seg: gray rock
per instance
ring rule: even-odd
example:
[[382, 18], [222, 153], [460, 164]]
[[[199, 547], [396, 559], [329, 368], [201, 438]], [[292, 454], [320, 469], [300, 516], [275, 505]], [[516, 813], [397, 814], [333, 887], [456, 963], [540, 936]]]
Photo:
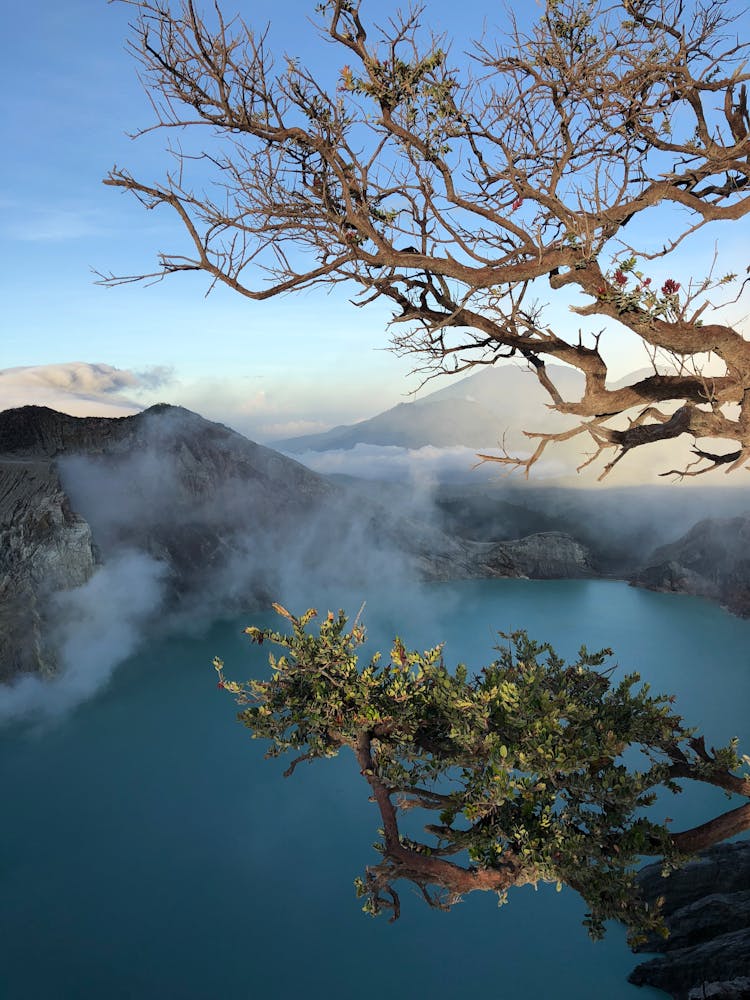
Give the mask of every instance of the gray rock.
[[[739, 892], [750, 889], [750, 840], [738, 840], [718, 844], [706, 851], [702, 852], [684, 866], [674, 871], [666, 879], [661, 875], [662, 868], [659, 863], [650, 864], [639, 872], [638, 881], [644, 896], [649, 900], [664, 896], [663, 912], [667, 917], [698, 899], [717, 893], [721, 894]], [[650, 947], [643, 950], [655, 950]]]
[[750, 977], [744, 976], [730, 981], [705, 983], [689, 992], [687, 1000], [748, 1000], [750, 996]]
[[452, 575], [492, 578], [566, 579], [595, 577], [600, 576], [590, 549], [566, 533], [552, 531], [536, 533], [520, 538], [496, 542], [475, 542], [465, 539], [461, 540], [466, 571]]
[[722, 989], [734, 989], [733, 983], [750, 973], [750, 929], [745, 928], [716, 937], [709, 941], [690, 948], [675, 949], [663, 956], [637, 966], [627, 979], [633, 984], [640, 986], [646, 985], [663, 990], [676, 1000], [687, 1000], [691, 995], [701, 997], [704, 985], [711, 984], [714, 996], [723, 996]]
[[55, 651], [44, 635], [44, 605], [53, 592], [80, 586], [93, 574], [96, 563], [94, 543], [89, 525], [73, 511], [52, 462], [22, 460], [0, 460], [0, 681], [5, 681], [20, 673], [30, 672], [53, 673], [56, 665]]

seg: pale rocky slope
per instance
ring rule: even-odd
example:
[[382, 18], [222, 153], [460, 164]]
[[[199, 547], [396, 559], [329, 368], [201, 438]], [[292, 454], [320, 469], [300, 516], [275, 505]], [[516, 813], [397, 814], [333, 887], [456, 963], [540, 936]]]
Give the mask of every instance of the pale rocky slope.
[[55, 666], [55, 651], [45, 639], [42, 624], [45, 600], [50, 593], [84, 584], [93, 572], [96, 562], [95, 549], [91, 529], [84, 519], [73, 511], [53, 463], [49, 461], [19, 458], [0, 460], [0, 681], [22, 672], [35, 671], [51, 674]]

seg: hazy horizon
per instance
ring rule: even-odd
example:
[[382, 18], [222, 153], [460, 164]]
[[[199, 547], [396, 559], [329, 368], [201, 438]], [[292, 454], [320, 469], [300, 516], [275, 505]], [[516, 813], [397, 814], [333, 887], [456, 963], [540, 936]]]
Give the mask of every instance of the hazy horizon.
[[[544, 395], [533, 374], [513, 361], [495, 369], [479, 368], [458, 377], [445, 377], [425, 385], [419, 396], [375, 399], [376, 410], [363, 412], [366, 401], [360, 401], [358, 418], [333, 420], [330, 413], [308, 411], [297, 420], [274, 424], [262, 423], [227, 386], [210, 393], [182, 383], [169, 368], [151, 366], [139, 371], [122, 370], [106, 364], [75, 363], [0, 369], [0, 411], [26, 405], [43, 405], [74, 416], [130, 416], [158, 403], [182, 406], [270, 448], [278, 449], [322, 475], [342, 475], [374, 480], [411, 482], [417, 488], [442, 481], [491, 482], [528, 485], [562, 485], [575, 488], [674, 485], [675, 478], [659, 475], [689, 460], [690, 445], [686, 438], [652, 445], [628, 456], [600, 483], [601, 462], [576, 472], [591, 447], [584, 435], [551, 447], [526, 480], [519, 470], [492, 463], [477, 464], [477, 448], [460, 442], [447, 446], [428, 441], [417, 447], [363, 441], [351, 447], [286, 448], [285, 440], [365, 424], [403, 403], [445, 401], [443, 420], [451, 421], [450, 400], [476, 400], [464, 393], [463, 384], [483, 380], [486, 389], [477, 410], [488, 413], [488, 443], [481, 451], [501, 455], [501, 442], [512, 454], [523, 455], [530, 450], [524, 431], [562, 430], [565, 418], [549, 410]], [[749, 485], [741, 470], [731, 477], [720, 473], [682, 480], [680, 486], [737, 489]], [[495, 398], [487, 395], [486, 388], [496, 381], [504, 388]], [[570, 384], [581, 375], [568, 367]], [[408, 426], [408, 412], [403, 413], [403, 421]]]

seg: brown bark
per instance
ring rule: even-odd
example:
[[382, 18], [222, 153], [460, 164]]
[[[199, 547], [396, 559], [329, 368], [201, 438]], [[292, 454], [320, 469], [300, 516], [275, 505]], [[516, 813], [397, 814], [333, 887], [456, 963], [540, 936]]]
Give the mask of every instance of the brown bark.
[[715, 818], [699, 826], [673, 835], [672, 840], [675, 846], [681, 853], [690, 854], [697, 852], [750, 829], [750, 803], [746, 803]]
[[[398, 898], [390, 883], [403, 877], [422, 887], [429, 902], [435, 903], [426, 893], [426, 886], [439, 886], [455, 899], [474, 890], [502, 892], [513, 886], [535, 882], [537, 877], [533, 869], [526, 867], [509, 851], [504, 854], [504, 863], [496, 868], [465, 868], [441, 857], [430, 856], [404, 845], [399, 832], [396, 809], [391, 799], [394, 790], [387, 787], [377, 774], [377, 762], [372, 750], [372, 731], [363, 731], [353, 748], [363, 775], [371, 788], [383, 822], [385, 871], [380, 873], [381, 883], [380, 888], [393, 896], [395, 909], [398, 910]], [[746, 803], [693, 828], [671, 835], [672, 843], [681, 854], [692, 854], [750, 829], [750, 803]], [[693, 738], [690, 743], [702, 767], [680, 754], [676, 755], [670, 770], [670, 778], [685, 778], [712, 784], [728, 792], [750, 797], [750, 780], [718, 768], [705, 768], [714, 761], [701, 738]], [[437, 803], [421, 800], [423, 806], [435, 808]], [[427, 827], [437, 834], [438, 827]]]
[[[671, 752], [672, 760], [668, 775], [672, 779], [685, 779], [710, 784], [732, 795], [738, 795], [750, 800], [750, 777], [735, 774], [717, 764], [714, 750], [707, 750], [704, 737], [693, 737], [688, 741], [694, 758], [675, 748]], [[689, 854], [706, 848], [750, 829], [750, 803], [746, 803], [691, 829], [671, 835], [676, 848], [681, 852]]]
[[509, 851], [502, 867], [468, 869], [439, 857], [430, 856], [406, 847], [401, 841], [395, 808], [391, 800], [389, 791], [377, 775], [377, 765], [372, 753], [370, 732], [362, 732], [354, 749], [362, 773], [370, 785], [383, 822], [385, 857], [391, 864], [393, 879], [406, 878], [425, 888], [429, 885], [441, 886], [451, 896], [458, 897], [476, 890], [502, 892], [513, 886], [535, 881], [532, 872], [524, 869]]

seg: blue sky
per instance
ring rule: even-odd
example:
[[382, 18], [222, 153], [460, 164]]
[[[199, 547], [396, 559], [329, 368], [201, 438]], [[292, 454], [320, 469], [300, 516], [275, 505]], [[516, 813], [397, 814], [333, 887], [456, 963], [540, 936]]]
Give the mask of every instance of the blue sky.
[[[126, 196], [100, 183], [113, 164], [129, 167], [137, 176], [159, 178], [164, 167], [163, 136], [133, 142], [125, 134], [151, 122], [151, 112], [125, 45], [132, 8], [103, 0], [38, 0], [10, 5], [3, 17], [3, 94], [13, 94], [0, 126], [4, 156], [0, 178], [0, 241], [3, 312], [0, 369], [82, 362], [103, 364], [135, 373], [156, 369], [166, 380], [138, 394], [136, 382], [122, 389], [137, 405], [162, 397], [220, 417], [236, 411], [235, 423], [263, 438], [368, 417], [405, 398], [418, 381], [408, 377], [410, 363], [386, 351], [388, 310], [377, 303], [362, 311], [351, 306], [343, 292], [314, 291], [256, 304], [219, 289], [205, 299], [206, 280], [199, 276], [180, 276], [153, 287], [134, 286], [106, 289], [96, 286], [91, 268], [124, 273], [151, 270], [157, 250], [178, 244], [181, 236], [166, 210], [148, 214]], [[315, 63], [328, 54], [309, 22], [315, 0], [223, 0], [227, 13], [239, 11], [254, 24], [270, 23], [274, 48]], [[429, 0], [430, 23], [456, 37], [455, 50], [461, 51], [470, 37], [480, 33], [488, 11], [502, 19], [502, 7], [486, 0]], [[623, 340], [615, 356], [620, 373], [642, 365], [645, 359]], [[0, 383], [0, 408], [23, 401], [8, 394], [9, 378]], [[747, 247], [747, 228], [733, 228], [730, 246]], [[379, 18], [397, 6], [389, 0], [377, 0]], [[98, 393], [91, 381], [92, 405]]]
[[[289, 395], [303, 396], [322, 422], [371, 414], [380, 394], [388, 392], [388, 406], [410, 387], [403, 380], [409, 366], [384, 351], [387, 314], [383, 309], [354, 310], [342, 295], [307, 293], [264, 304], [251, 304], [220, 289], [205, 299], [206, 282], [195, 276], [149, 288], [140, 286], [106, 289], [96, 286], [91, 268], [119, 272], [150, 270], [158, 248], [178, 242], [181, 236], [166, 212], [150, 214], [100, 181], [115, 162], [158, 178], [163, 167], [162, 140], [132, 142], [125, 133], [150, 122], [150, 109], [136, 76], [135, 62], [124, 50], [129, 12], [125, 5], [88, 0], [70, 0], [64, 4], [43, 2], [13, 5], [4, 37], [3, 75], [15, 98], [2, 125], [3, 148], [14, 152], [3, 165], [0, 187], [4, 314], [1, 368], [81, 361], [98, 362], [136, 371], [153, 366], [173, 369], [176, 383], [163, 388], [162, 395], [210, 398], [221, 387], [261, 409], [261, 394], [277, 396], [280, 415], [290, 409]], [[292, 28], [283, 44], [305, 56], [305, 41], [316, 41], [304, 13], [313, 6], [299, 1], [283, 4], [285, 30]], [[279, 3], [257, 2], [252, 7], [262, 22], [279, 11]], [[339, 403], [330, 389], [335, 381]], [[275, 406], [267, 401], [271, 420]]]

